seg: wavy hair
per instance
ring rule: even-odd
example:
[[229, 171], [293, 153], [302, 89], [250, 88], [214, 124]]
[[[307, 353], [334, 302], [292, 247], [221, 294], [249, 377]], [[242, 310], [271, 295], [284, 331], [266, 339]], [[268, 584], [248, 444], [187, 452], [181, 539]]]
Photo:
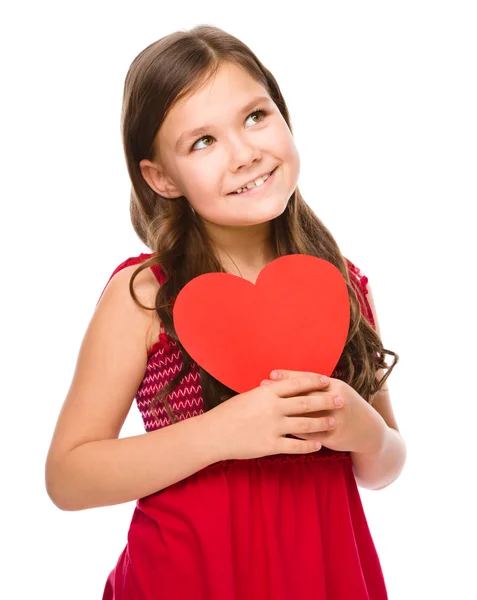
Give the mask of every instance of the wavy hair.
[[[201, 221], [185, 196], [171, 200], [156, 193], [143, 178], [139, 164], [142, 159], [154, 160], [154, 139], [163, 121], [176, 102], [191, 95], [211, 78], [223, 63], [232, 63], [242, 68], [266, 89], [293, 134], [287, 106], [275, 78], [246, 45], [234, 36], [214, 26], [200, 25], [190, 30], [175, 32], [149, 45], [132, 62], [125, 78], [121, 122], [122, 141], [131, 182], [130, 215], [134, 229], [141, 240], [155, 253], [132, 274], [129, 287], [132, 297], [143, 308], [156, 311], [168, 335], [176, 342], [182, 353], [182, 368], [172, 381], [158, 390], [150, 409], [157, 419], [157, 404], [163, 402], [172, 424], [178, 420], [167, 401], [167, 396], [189, 371], [192, 359], [180, 342], [175, 330], [172, 315], [173, 302], [179, 292], [191, 279], [207, 272], [226, 272]], [[350, 326], [345, 346], [337, 366], [343, 374], [341, 378], [369, 402], [384, 384], [399, 358], [394, 352], [384, 349], [380, 337], [361, 312], [359, 301], [351, 283], [346, 260], [330, 232], [306, 203], [296, 186], [283, 213], [272, 221], [271, 239], [276, 257], [297, 253], [315, 256], [329, 261], [340, 271], [347, 284], [350, 302]], [[143, 306], [136, 297], [133, 287], [134, 278], [143, 270], [157, 264], [167, 277], [158, 290], [154, 308]], [[208, 410], [237, 394], [198, 365], [205, 407]], [[394, 363], [389, 367], [384, 360], [384, 354], [394, 355]], [[379, 368], [388, 370], [380, 380], [375, 376]]]

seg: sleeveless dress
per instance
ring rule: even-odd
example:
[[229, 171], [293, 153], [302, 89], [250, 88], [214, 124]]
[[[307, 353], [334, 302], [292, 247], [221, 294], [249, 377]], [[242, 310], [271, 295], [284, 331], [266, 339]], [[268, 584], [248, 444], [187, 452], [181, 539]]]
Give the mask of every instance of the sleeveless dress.
[[[388, 600], [380, 562], [370, 532], [353, 472], [351, 454], [323, 448], [312, 454], [281, 454], [251, 459], [219, 461], [158, 492], [137, 500], [128, 532], [126, 545], [105, 584], [102, 600], [296, 600], [300, 598], [319, 600]], [[173, 378], [182, 366], [181, 350], [162, 329], [158, 339], [149, 352], [147, 368], [135, 398], [147, 432], [171, 425], [162, 403], [156, 407], [161, 420], [156, 421], [149, 408], [156, 391]], [[190, 370], [168, 397], [169, 404], [181, 420], [204, 413], [204, 407], [197, 364], [193, 360]], [[375, 328], [373, 315], [366, 297], [367, 277], [346, 258], [352, 283], [360, 302], [362, 312]], [[151, 257], [153, 253], [142, 253], [121, 263], [111, 277], [124, 267], [139, 263]], [[158, 265], [151, 269], [161, 284], [166, 276]], [[173, 460], [173, 457], [158, 456], [158, 460]], [[331, 377], [339, 377], [336, 370]]]

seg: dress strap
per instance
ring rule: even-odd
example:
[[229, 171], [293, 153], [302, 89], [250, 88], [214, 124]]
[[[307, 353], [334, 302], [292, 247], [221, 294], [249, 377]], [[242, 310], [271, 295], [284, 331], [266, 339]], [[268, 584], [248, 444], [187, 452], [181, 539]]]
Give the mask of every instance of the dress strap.
[[367, 298], [368, 290], [367, 286], [368, 280], [367, 276], [355, 265], [350, 260], [345, 257], [348, 264], [348, 268], [351, 283], [360, 303], [361, 311], [374, 328], [376, 329], [375, 321], [371, 307]]
[[[98, 300], [96, 305], [98, 304], [107, 286], [116, 273], [117, 273], [126, 267], [136, 264], [140, 264], [150, 258], [154, 253], [141, 253], [140, 255], [133, 257], [128, 258], [116, 267], [109, 278]], [[153, 273], [160, 284], [164, 282], [165, 278], [165, 274], [159, 265], [154, 265], [150, 267]]]

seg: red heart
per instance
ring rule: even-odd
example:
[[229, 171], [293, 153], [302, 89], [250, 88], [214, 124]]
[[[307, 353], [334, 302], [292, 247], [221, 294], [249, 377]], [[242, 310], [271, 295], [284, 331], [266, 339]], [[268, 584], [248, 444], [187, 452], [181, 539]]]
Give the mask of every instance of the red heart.
[[333, 372], [345, 346], [350, 323], [350, 306], [346, 282], [339, 270], [331, 262], [310, 255], [294, 254], [280, 257], [272, 261], [260, 272], [255, 285], [246, 279], [227, 273], [209, 273], [198, 276], [186, 284], [177, 296], [173, 309], [174, 325], [180, 342], [193, 359], [216, 379], [241, 394], [259, 386], [262, 380], [269, 378], [272, 369], [282, 369], [313, 372], [329, 375]]

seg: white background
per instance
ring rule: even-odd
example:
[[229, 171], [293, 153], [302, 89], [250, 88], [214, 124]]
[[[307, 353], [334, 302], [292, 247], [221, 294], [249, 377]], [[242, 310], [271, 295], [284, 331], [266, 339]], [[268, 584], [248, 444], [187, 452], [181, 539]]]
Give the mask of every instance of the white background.
[[[371, 531], [380, 557], [391, 600], [477, 598], [475, 575], [476, 496], [470, 485], [475, 475], [474, 441], [475, 405], [475, 227], [477, 136], [476, 39], [477, 21], [473, 2], [450, 1], [352, 2], [235, 3], [232, 10], [225, 2], [137, 2], [15, 3], [1, 17], [2, 104], [2, 295], [2, 522], [2, 596], [11, 600], [38, 597], [69, 600], [101, 598], [105, 581], [124, 546], [134, 503], [75, 512], [62, 512], [47, 497], [44, 481], [44, 463], [56, 420], [70, 385], [81, 341], [102, 289], [116, 266], [127, 258], [149, 250], [137, 238], [129, 221], [129, 182], [122, 151], [119, 126], [123, 83], [130, 63], [144, 47], [173, 31], [204, 23], [219, 26], [246, 42], [277, 78], [289, 108], [301, 163], [299, 186], [304, 197], [334, 235], [343, 253], [365, 272], [373, 289], [385, 347], [399, 353], [400, 360], [388, 382], [395, 415], [408, 448], [408, 461], [401, 476], [383, 491], [360, 490]], [[138, 409], [134, 403], [120, 437], [144, 433]]]

